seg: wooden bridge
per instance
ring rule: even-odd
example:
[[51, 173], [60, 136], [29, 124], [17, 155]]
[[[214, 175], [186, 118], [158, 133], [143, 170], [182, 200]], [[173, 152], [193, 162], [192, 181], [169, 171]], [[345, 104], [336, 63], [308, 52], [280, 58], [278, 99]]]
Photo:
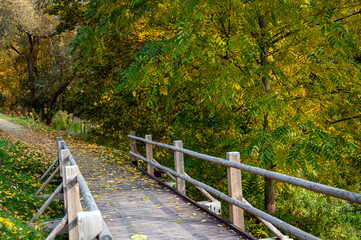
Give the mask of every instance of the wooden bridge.
[[[281, 229], [300, 239], [320, 239], [251, 206], [242, 196], [241, 170], [281, 181], [310, 190], [361, 204], [361, 194], [351, 192], [246, 165], [239, 163], [239, 153], [235, 152], [227, 153], [227, 159], [222, 159], [184, 149], [181, 141], [174, 141], [174, 146], [152, 141], [150, 134], [144, 138], [136, 137], [134, 131], [129, 134], [132, 162], [132, 166], [122, 167], [104, 164], [100, 165], [96, 158], [79, 166], [84, 174], [79, 171], [78, 166], [68, 147], [61, 138], [57, 138], [58, 158], [40, 179], [42, 180], [52, 172], [52, 173], [35, 195], [39, 195], [49, 183], [59, 174], [62, 182], [57, 189], [48, 199], [42, 208], [38, 211], [30, 222], [34, 222], [50, 203], [63, 192], [65, 211], [64, 218], [59, 220], [45, 223], [51, 231], [46, 240], [54, 239], [57, 235], [64, 233], [68, 234], [70, 239], [206, 239], [256, 239], [251, 235], [245, 232], [243, 214], [244, 210], [254, 215], [274, 233], [274, 239], [290, 239], [277, 229]], [[184, 154], [227, 166], [229, 191], [227, 195], [205, 184], [193, 179], [184, 172]], [[174, 151], [175, 171], [159, 164], [153, 157], [153, 145]], [[195, 185], [210, 201], [198, 203], [186, 196], [185, 180]], [[230, 204], [230, 222], [226, 221], [217, 215], [220, 203], [215, 198], [223, 199]], [[175, 182], [176, 189], [162, 182], [153, 176], [155, 168], [166, 172]], [[146, 158], [138, 153], [136, 141], [140, 141], [146, 143]], [[148, 168], [146, 173], [137, 167], [139, 160], [146, 161]]]

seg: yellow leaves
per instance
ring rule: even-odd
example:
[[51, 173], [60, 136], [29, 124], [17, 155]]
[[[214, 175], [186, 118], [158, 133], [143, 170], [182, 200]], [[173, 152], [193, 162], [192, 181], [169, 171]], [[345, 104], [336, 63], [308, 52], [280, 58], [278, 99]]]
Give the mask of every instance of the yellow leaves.
[[6, 218], [4, 218], [0, 217], [0, 224], [7, 228], [11, 230], [14, 228], [15, 224], [13, 222], [12, 223], [10, 219]]
[[148, 239], [146, 235], [143, 235], [139, 233], [136, 234], [132, 236], [131, 237], [132, 240], [147, 240]]
[[234, 86], [233, 86], [236, 91], [237, 89], [237, 91], [241, 89], [241, 86], [237, 83], [235, 83]]

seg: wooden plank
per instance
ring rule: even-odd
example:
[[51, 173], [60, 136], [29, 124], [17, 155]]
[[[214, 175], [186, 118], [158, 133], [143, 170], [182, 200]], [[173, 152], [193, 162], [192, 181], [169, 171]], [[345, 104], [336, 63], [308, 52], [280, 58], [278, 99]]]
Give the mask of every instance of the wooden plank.
[[59, 171], [60, 167], [58, 166], [56, 169], [51, 175], [44, 183], [35, 194], [35, 195], [39, 195], [45, 188], [53, 179], [55, 176]]
[[[61, 193], [60, 193], [56, 195], [54, 199], [58, 199], [64, 201], [64, 195]], [[41, 195], [37, 195], [37, 197], [42, 198], [48, 199], [51, 195], [52, 194], [39, 194]]]
[[38, 211], [29, 222], [29, 223], [33, 223], [36, 219], [39, 215], [40, 216], [43, 212], [55, 198], [60, 192], [63, 188], [63, 183], [61, 183], [51, 196], [49, 198]]
[[[184, 157], [183, 153], [176, 151], [174, 152], [175, 170], [175, 171], [180, 174], [185, 175], [184, 168]], [[182, 179], [177, 177], [176, 180], [176, 182], [177, 190], [184, 195], [186, 195], [186, 187], [185, 180]], [[179, 148], [183, 148], [183, 144], [181, 140], [176, 140], [178, 141], [173, 141], [174, 146]]]
[[52, 169], [53, 169], [56, 164], [57, 162], [58, 164], [58, 157], [47, 170], [41, 177], [40, 180], [41, 182], [47, 175], [48, 174], [49, 174]]
[[[147, 159], [151, 160], [152, 162], [153, 160], [153, 146], [151, 144], [147, 143], [146, 144], [146, 155]], [[147, 165], [147, 169], [149, 174], [154, 177], [154, 166], [152, 164], [148, 163]], [[146, 135], [145, 137], [146, 139], [151, 141], [152, 139], [152, 135]]]
[[62, 160], [63, 160], [61, 157], [61, 150], [65, 149], [64, 148], [64, 146], [65, 142], [62, 140], [58, 141], [57, 142], [57, 150], [59, 162], [60, 172], [60, 177], [63, 177], [63, 164]]
[[66, 225], [68, 221], [68, 217], [66, 214], [64, 217], [59, 223], [47, 237], [46, 240], [54, 240], [56, 237], [60, 232]]
[[79, 212], [77, 213], [78, 225], [79, 236], [79, 240], [87, 240], [96, 238], [100, 233], [102, 230], [102, 218], [101, 213], [98, 209], [97, 211]]
[[[66, 181], [64, 176], [65, 166], [70, 166], [69, 157], [71, 154], [69, 149], [62, 149], [64, 150], [60, 150], [60, 162], [59, 160], [61, 170], [60, 170], [62, 174], [63, 192], [64, 196], [64, 204], [65, 212], [67, 212], [67, 204], [66, 189]], [[61, 141], [59, 142], [60, 144], [65, 141]]]
[[[44, 222], [43, 222], [39, 224], [38, 225], [43, 232], [50, 234], [58, 225], [63, 219], [53, 219], [55, 220]], [[67, 224], [59, 231], [58, 235], [67, 234], [68, 234], [68, 228]], [[34, 225], [35, 227], [35, 224]]]
[[[105, 196], [100, 196], [98, 206], [101, 211], [114, 238], [112, 239], [128, 239], [135, 234], [139, 232], [151, 239], [163, 240], [174, 239], [230, 239], [234, 240], [239, 239], [250, 239], [241, 237], [238, 233], [233, 232], [228, 228], [223, 226], [224, 223], [219, 221], [215, 218], [207, 213], [203, 209], [186, 202], [182, 198], [163, 186], [142, 175], [135, 179], [132, 175], [128, 176], [124, 173], [122, 177], [131, 179], [131, 182], [123, 181], [120, 183], [110, 183], [111, 190], [117, 186], [122, 188], [115, 192], [110, 193]], [[103, 191], [102, 184], [97, 185], [97, 179], [92, 180], [91, 175], [88, 181], [94, 192]], [[111, 180], [112, 176], [108, 176], [105, 181]], [[109, 168], [105, 171], [109, 172]]]
[[66, 184], [66, 197], [68, 206], [67, 211], [68, 216], [69, 236], [69, 240], [75, 240], [79, 239], [79, 236], [77, 224], [77, 213], [81, 211], [80, 199], [79, 192], [79, 185], [76, 178], [78, 175], [79, 169], [78, 171], [78, 166], [65, 166], [64, 172]]
[[[233, 198], [237, 200], [242, 201], [242, 187], [241, 170], [235, 168], [227, 167], [228, 185], [228, 195]], [[233, 224], [242, 229], [244, 229], [244, 210], [234, 205], [230, 204], [229, 206], [230, 210], [230, 220]], [[240, 163], [240, 156], [239, 152], [228, 152], [227, 155], [227, 160], [238, 163]]]

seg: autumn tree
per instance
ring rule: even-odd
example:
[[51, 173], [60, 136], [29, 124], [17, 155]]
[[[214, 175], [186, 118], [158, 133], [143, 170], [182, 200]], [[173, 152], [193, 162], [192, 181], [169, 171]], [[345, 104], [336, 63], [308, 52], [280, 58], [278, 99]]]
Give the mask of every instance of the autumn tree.
[[[54, 110], [55, 105], [59, 97], [66, 89], [70, 82], [70, 78], [64, 79], [65, 73], [69, 76], [69, 68], [64, 66], [64, 64], [70, 64], [69, 59], [65, 60], [67, 52], [66, 47], [66, 39], [70, 39], [69, 34], [61, 38], [56, 30], [57, 20], [53, 17], [47, 14], [46, 11], [52, 1], [39, 1], [19, 0], [13, 1], [3, 0], [0, 9], [0, 39], [2, 50], [12, 61], [12, 66], [18, 74], [19, 88], [22, 92], [24, 104], [29, 111], [33, 110], [42, 116], [42, 119], [50, 123]], [[45, 64], [50, 67], [49, 63], [55, 63], [51, 66], [58, 67], [58, 70], [45, 70]], [[53, 72], [50, 75], [45, 73], [50, 73], [49, 71]], [[26, 77], [23, 74], [25, 69]], [[58, 75], [61, 79], [56, 79]], [[47, 89], [51, 92], [46, 93]], [[48, 61], [44, 64], [46, 58]], [[63, 60], [63, 64], [59, 63]]]
[[[238, 143], [238, 149], [244, 153], [244, 162], [272, 170], [308, 177], [312, 171], [321, 183], [325, 180], [328, 173], [337, 183], [337, 171], [352, 166], [357, 159], [353, 155], [358, 138], [334, 126], [340, 122], [354, 121], [352, 126], [359, 126], [359, 86], [360, 64], [356, 61], [359, 54], [359, 37], [360, 3], [354, 0], [331, 2], [323, 0], [301, 1], [107, 1], [90, 0], [76, 38], [72, 41], [73, 53], [81, 54], [83, 70], [93, 79], [91, 86], [95, 86], [101, 76], [104, 87], [118, 85], [119, 98], [135, 103], [146, 102], [137, 109], [146, 116], [151, 115], [150, 107], [165, 105], [163, 114], [152, 113], [170, 126], [172, 134], [183, 139], [197, 139], [200, 144], [226, 148]], [[270, 214], [275, 214], [275, 186], [273, 180], [265, 178], [265, 208]], [[93, 91], [94, 101], [111, 91]], [[145, 118], [133, 117], [140, 127]], [[95, 108], [87, 103], [89, 115]], [[116, 117], [117, 109], [108, 115]], [[110, 105], [106, 104], [101, 109], [108, 109]], [[342, 100], [342, 109], [337, 107]], [[356, 173], [361, 169], [352, 168]]]

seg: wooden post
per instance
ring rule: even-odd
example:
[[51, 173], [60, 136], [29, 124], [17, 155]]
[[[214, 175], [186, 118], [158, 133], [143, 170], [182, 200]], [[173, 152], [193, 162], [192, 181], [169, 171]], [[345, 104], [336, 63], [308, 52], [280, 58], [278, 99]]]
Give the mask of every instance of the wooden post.
[[66, 184], [66, 180], [64, 176], [65, 166], [70, 166], [69, 155], [70, 157], [70, 150], [68, 149], [62, 149], [64, 150], [60, 150], [60, 154], [59, 163], [62, 168], [61, 171], [63, 174], [62, 180], [63, 184], [64, 203], [65, 211], [65, 212], [67, 211], [67, 207]]
[[[153, 161], [153, 145], [148, 143], [146, 143], [146, 158], [152, 161]], [[152, 164], [148, 163], [147, 167], [148, 171], [149, 174], [154, 177], [154, 166]], [[150, 140], [151, 142], [152, 138], [152, 135], [146, 135], [145, 138], [146, 140]]]
[[78, 166], [65, 166], [64, 171], [65, 175], [66, 187], [66, 196], [68, 208], [67, 207], [68, 220], [68, 224], [69, 240], [78, 240], [79, 236], [77, 222], [77, 213], [81, 211], [80, 199], [79, 192], [79, 185], [76, 178], [78, 175], [79, 171]]
[[[136, 140], [131, 138], [130, 139], [130, 145], [131, 151], [135, 153], [137, 152], [136, 147]], [[135, 156], [131, 156], [131, 160], [133, 165], [138, 166], [138, 160]], [[132, 131], [128, 134], [134, 136], [136, 135], [135, 131]]]
[[[235, 168], [227, 167], [228, 183], [228, 195], [233, 198], [237, 200], [242, 201], [242, 187], [241, 170]], [[240, 228], [244, 230], [244, 213], [243, 209], [240, 208], [231, 204], [229, 205], [230, 211], [230, 221], [235, 225]], [[227, 160], [234, 162], [240, 163], [240, 156], [239, 152], [228, 152], [227, 155]]]
[[78, 226], [79, 236], [79, 240], [97, 239], [99, 238], [96, 238], [100, 233], [102, 230], [102, 216], [100, 210], [95, 211], [77, 212]]
[[[176, 172], [180, 174], [185, 175], [184, 168], [184, 157], [183, 153], [176, 151], [174, 153], [175, 168]], [[176, 180], [176, 185], [177, 189], [181, 194], [186, 195], [186, 189], [185, 180], [182, 179], [177, 177]], [[176, 140], [178, 141], [174, 141], [173, 143], [175, 147], [183, 148], [183, 144], [181, 140]]]
[[65, 143], [62, 139], [61, 141], [57, 141], [57, 149], [59, 162], [60, 172], [59, 171], [60, 177], [63, 177], [63, 160], [65, 160], [61, 158], [61, 152], [64, 148], [64, 143]]

